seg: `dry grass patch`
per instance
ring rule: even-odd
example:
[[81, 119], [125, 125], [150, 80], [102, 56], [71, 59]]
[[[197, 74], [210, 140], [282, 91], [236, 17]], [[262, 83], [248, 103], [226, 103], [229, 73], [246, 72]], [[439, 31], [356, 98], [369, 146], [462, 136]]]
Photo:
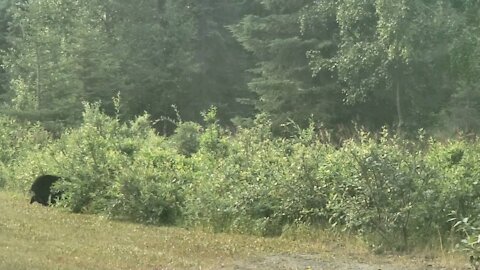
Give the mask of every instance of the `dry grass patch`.
[[350, 237], [338, 237], [321, 231], [298, 233], [292, 232], [281, 238], [260, 238], [251, 236], [228, 234], [214, 234], [198, 230], [191, 230], [169, 227], [158, 227], [106, 220], [102, 217], [67, 213], [60, 209], [45, 207], [36, 204], [30, 205], [27, 198], [12, 193], [0, 192], [0, 269], [110, 269], [114, 270], [125, 269], [217, 269], [221, 268], [232, 269], [236, 262], [273, 255], [290, 254], [314, 254], [326, 261], [349, 260], [362, 262], [395, 261], [408, 264], [412, 257], [398, 257], [373, 256], [360, 241]]

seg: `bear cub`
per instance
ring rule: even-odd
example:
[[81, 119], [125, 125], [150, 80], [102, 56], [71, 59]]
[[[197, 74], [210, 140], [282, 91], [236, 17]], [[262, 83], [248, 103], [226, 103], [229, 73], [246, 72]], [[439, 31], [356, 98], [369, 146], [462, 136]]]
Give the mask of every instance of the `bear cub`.
[[60, 179], [62, 179], [58, 176], [52, 175], [41, 175], [35, 179], [32, 185], [30, 190], [33, 195], [31, 198], [30, 203], [37, 202], [45, 206], [49, 206], [49, 199], [51, 204], [55, 204], [58, 199], [60, 199], [62, 192], [53, 192], [51, 189], [52, 185]]

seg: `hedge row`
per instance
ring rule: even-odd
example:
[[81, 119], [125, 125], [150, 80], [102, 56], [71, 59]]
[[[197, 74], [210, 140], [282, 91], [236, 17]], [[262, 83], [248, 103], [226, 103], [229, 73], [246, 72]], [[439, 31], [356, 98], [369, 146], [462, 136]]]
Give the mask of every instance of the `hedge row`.
[[343, 142], [341, 146], [330, 144], [313, 126], [302, 130], [290, 138], [278, 138], [271, 134], [269, 120], [264, 116], [259, 116], [252, 128], [238, 128], [234, 134], [223, 129], [216, 123], [214, 109], [205, 114], [205, 127], [189, 122], [179, 123], [175, 135], [167, 138], [156, 134], [147, 114], [127, 124], [102, 113], [97, 105], [86, 105], [82, 126], [65, 131], [59, 138], [52, 138], [38, 126], [27, 127], [6, 118], [1, 119], [0, 142], [0, 186], [27, 192], [32, 180], [39, 174], [58, 174], [67, 179], [55, 187], [65, 191], [65, 198], [59, 205], [76, 212], [96, 213], [119, 219], [126, 219], [144, 223], [203, 227], [218, 231], [231, 231], [264, 235], [278, 235], [289, 228], [300, 224], [345, 229], [366, 236], [375, 243], [403, 250], [413, 243], [439, 235], [447, 235], [452, 229], [451, 217], [479, 216], [480, 212], [480, 142], [460, 138], [441, 142], [425, 137], [421, 132], [414, 141], [399, 138], [385, 130], [378, 135], [361, 131], [352, 139]]

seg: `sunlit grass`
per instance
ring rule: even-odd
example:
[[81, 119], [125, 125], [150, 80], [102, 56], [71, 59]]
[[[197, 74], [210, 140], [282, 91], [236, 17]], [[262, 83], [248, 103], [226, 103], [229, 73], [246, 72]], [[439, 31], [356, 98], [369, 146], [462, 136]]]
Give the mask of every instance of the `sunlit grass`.
[[243, 257], [253, 256], [260, 253], [279, 252], [319, 252], [326, 248], [320, 243], [300, 243], [284, 239], [268, 239], [245, 236], [207, 233], [197, 230], [188, 230], [176, 228], [146, 226], [121, 222], [113, 222], [100, 217], [65, 213], [58, 209], [45, 207], [35, 204], [31, 206], [25, 198], [6, 193], [0, 192], [0, 213], [2, 213], [0, 221], [0, 269], [124, 269], [215, 268]]
[[[228, 269], [236, 261], [274, 254], [318, 254], [328, 260], [347, 258], [362, 261], [378, 261], [386, 258], [372, 255], [361, 241], [346, 236], [338, 237], [321, 231], [300, 233], [302, 232], [287, 233], [287, 237], [277, 238], [260, 238], [251, 236], [228, 234], [213, 234], [198, 230], [188, 230], [179, 228], [147, 226], [123, 222], [110, 221], [102, 217], [67, 213], [60, 209], [45, 207], [36, 204], [30, 205], [25, 197], [10, 193], [0, 192], [0, 269], [112, 269], [218, 269], [224, 267]], [[409, 258], [397, 258], [405, 263]]]

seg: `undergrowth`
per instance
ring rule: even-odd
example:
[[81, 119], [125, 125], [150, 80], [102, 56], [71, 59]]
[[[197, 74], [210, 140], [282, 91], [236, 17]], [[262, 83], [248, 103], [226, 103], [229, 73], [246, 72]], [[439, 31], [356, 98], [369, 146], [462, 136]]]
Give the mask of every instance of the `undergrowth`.
[[[238, 232], [264, 236], [284, 235], [293, 226], [318, 226], [348, 231], [362, 237], [377, 248], [405, 251], [432, 238], [452, 236], [452, 223], [449, 216], [453, 211], [460, 218], [480, 215], [480, 168], [476, 165], [480, 157], [480, 143], [476, 140], [455, 139], [439, 142], [419, 131], [415, 139], [402, 138], [385, 129], [379, 135], [360, 130], [352, 139], [344, 141], [341, 147], [328, 143], [313, 124], [288, 138], [275, 137], [271, 131], [271, 123], [265, 115], [258, 116], [252, 128], [238, 128], [234, 135], [217, 124], [214, 108], [204, 114], [204, 125], [188, 122], [179, 122], [175, 136], [163, 137], [155, 132], [148, 114], [126, 123], [102, 113], [98, 104], [86, 104], [81, 126], [67, 130], [58, 138], [53, 138], [39, 126], [21, 124], [7, 118], [1, 118], [0, 143], [2, 150], [0, 157], [0, 185], [11, 190], [27, 191], [35, 176], [46, 173], [62, 175], [65, 180], [54, 187], [64, 191], [64, 197], [59, 206], [74, 212], [101, 214], [117, 219], [124, 219], [149, 224], [205, 228], [217, 232]], [[456, 232], [452, 237], [463, 237], [462, 232]]]

